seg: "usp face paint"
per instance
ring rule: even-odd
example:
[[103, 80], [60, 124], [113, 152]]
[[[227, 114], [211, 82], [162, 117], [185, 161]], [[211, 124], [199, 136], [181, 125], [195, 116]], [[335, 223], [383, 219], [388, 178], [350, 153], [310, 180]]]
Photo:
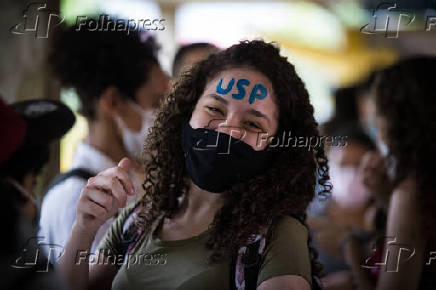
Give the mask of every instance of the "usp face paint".
[[228, 84], [226, 89], [224, 89], [222, 88], [223, 78], [221, 78], [216, 88], [216, 92], [219, 94], [226, 94], [230, 92], [234, 84], [235, 80], [233, 77], [230, 82]]
[[267, 94], [267, 91], [265, 87], [261, 84], [256, 84], [253, 88], [250, 95], [249, 100], [248, 99], [249, 104], [252, 104], [255, 100], [256, 99], [262, 100], [262, 99], [266, 98]]
[[232, 98], [238, 100], [240, 100], [244, 98], [246, 93], [244, 86], [249, 86], [250, 83], [251, 82], [245, 79], [240, 79], [239, 81], [238, 79], [237, 85], [238, 93], [236, 94], [232, 94]]
[[[254, 85], [251, 91], [250, 95], [248, 99], [248, 103], [250, 104], [254, 103], [256, 99], [261, 100], [266, 98], [268, 94], [267, 90], [264, 85], [259, 83]], [[238, 100], [243, 100], [246, 94], [246, 90], [245, 87], [248, 87], [250, 85], [250, 81], [244, 78], [240, 78], [236, 83], [237, 93], [232, 94], [232, 98]], [[220, 78], [216, 88], [216, 92], [223, 95], [228, 94], [232, 89], [235, 83], [235, 78], [232, 78], [227, 85], [226, 88], [223, 88], [223, 78]]]

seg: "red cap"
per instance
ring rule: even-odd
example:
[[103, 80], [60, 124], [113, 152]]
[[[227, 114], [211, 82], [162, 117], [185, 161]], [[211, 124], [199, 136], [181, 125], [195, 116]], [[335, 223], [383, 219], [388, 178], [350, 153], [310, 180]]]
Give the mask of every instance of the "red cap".
[[7, 105], [0, 97], [0, 166], [12, 156], [20, 147], [23, 143], [25, 138], [26, 132], [26, 123], [24, 119], [9, 105]]

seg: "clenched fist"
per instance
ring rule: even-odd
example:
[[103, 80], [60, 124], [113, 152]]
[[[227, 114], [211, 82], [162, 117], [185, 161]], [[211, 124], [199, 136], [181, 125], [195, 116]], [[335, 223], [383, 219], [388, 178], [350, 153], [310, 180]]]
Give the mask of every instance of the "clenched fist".
[[76, 211], [76, 219], [75, 224], [76, 230], [93, 236], [103, 224], [117, 212], [119, 208], [125, 208], [127, 201], [127, 195], [133, 195], [135, 191], [133, 183], [129, 177], [128, 172], [131, 166], [131, 161], [127, 158], [123, 158], [119, 163], [117, 167], [110, 168], [89, 179], [86, 186], [82, 190]]

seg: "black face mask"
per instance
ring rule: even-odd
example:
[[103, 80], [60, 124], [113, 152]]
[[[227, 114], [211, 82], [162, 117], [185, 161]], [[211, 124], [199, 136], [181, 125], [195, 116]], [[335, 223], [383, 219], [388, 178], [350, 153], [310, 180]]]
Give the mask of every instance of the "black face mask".
[[193, 182], [201, 189], [216, 193], [222, 192], [228, 189], [237, 182], [246, 180], [268, 169], [269, 165], [272, 161], [272, 152], [264, 150], [260, 151], [256, 151], [248, 144], [227, 134], [204, 128], [193, 129], [189, 123], [184, 127], [182, 134], [182, 147], [185, 154], [185, 160], [186, 168]]

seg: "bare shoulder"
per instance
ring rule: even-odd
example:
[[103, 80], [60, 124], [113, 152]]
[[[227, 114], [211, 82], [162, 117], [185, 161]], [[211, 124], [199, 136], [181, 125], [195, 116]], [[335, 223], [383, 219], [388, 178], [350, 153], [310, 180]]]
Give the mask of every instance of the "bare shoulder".
[[392, 194], [390, 205], [390, 209], [396, 209], [401, 210], [404, 214], [404, 210], [405, 211], [410, 214], [418, 214], [417, 199], [417, 192], [416, 183], [413, 179], [409, 178], [400, 183], [394, 190]]
[[407, 179], [397, 186], [394, 190], [390, 202], [388, 214], [387, 233], [388, 235], [397, 237], [404, 242], [417, 242], [420, 238], [421, 234], [420, 219], [420, 212], [417, 197], [416, 185], [414, 181], [410, 179]]
[[401, 182], [395, 189], [394, 192], [401, 193], [408, 195], [415, 195], [417, 190], [416, 185], [417, 187], [416, 181], [412, 178], [407, 178]]

